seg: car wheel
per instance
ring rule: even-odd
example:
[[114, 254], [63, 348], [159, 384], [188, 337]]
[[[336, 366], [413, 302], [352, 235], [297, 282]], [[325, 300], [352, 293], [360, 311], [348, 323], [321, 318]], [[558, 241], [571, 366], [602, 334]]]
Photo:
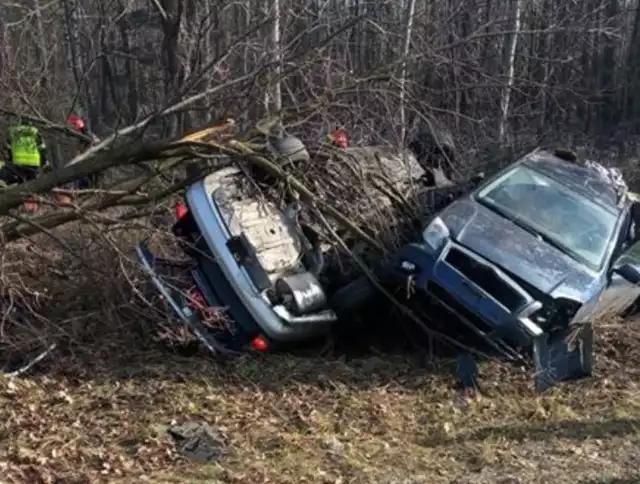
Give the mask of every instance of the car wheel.
[[352, 315], [373, 299], [376, 295], [377, 290], [368, 277], [362, 276], [339, 289], [330, 299], [329, 303], [332, 308], [340, 318], [348, 317]]

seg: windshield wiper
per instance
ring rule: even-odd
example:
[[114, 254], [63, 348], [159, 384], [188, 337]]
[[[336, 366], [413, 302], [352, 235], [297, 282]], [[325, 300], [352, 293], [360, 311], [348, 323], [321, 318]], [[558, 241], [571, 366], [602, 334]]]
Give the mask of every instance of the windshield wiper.
[[507, 220], [514, 223], [529, 233], [535, 236], [543, 238], [541, 234], [527, 224], [522, 221], [517, 215], [513, 214], [509, 214], [504, 211], [496, 205], [489, 201], [485, 200], [481, 198], [475, 198], [479, 203], [488, 208], [492, 211], [496, 213]]

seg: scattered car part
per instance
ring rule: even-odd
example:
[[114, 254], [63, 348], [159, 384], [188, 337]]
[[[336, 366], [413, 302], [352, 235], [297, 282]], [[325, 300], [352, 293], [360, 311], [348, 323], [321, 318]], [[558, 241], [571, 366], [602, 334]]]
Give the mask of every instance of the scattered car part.
[[5, 368], [3, 372], [6, 376], [15, 377], [21, 376], [26, 373], [32, 368], [48, 356], [57, 348], [57, 344], [53, 343], [47, 347], [44, 351], [42, 351], [36, 355], [27, 362], [22, 364], [17, 368], [13, 369], [9, 369]]
[[467, 352], [464, 352], [459, 354], [456, 360], [456, 371], [459, 382], [463, 391], [470, 392], [474, 392], [479, 390], [478, 375], [478, 367], [474, 356]]
[[534, 350], [533, 354], [535, 366], [535, 374], [534, 379], [536, 392], [540, 393], [552, 387], [559, 381], [575, 380], [591, 376], [593, 361], [593, 327], [591, 323], [581, 324], [577, 332], [571, 339], [568, 330], [542, 334], [539, 340], [534, 341], [533, 346]]
[[182, 455], [192, 461], [203, 463], [208, 463], [216, 461], [224, 455], [225, 449], [225, 443], [222, 436], [208, 424], [200, 422], [189, 421], [182, 424], [173, 426], [168, 429], [168, 433], [176, 442]]
[[349, 141], [347, 132], [343, 129], [338, 129], [327, 135], [327, 140], [336, 147], [341, 149], [345, 149], [349, 147]]

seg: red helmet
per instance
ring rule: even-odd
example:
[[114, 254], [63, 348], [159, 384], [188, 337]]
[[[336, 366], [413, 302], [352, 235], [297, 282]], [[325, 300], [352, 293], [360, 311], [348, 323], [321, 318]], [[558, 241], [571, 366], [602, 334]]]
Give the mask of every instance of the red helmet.
[[334, 145], [335, 146], [342, 149], [346, 149], [349, 145], [348, 137], [345, 130], [336, 130], [330, 135]]
[[79, 131], [83, 132], [85, 129], [85, 124], [83, 119], [77, 115], [75, 114], [70, 114], [67, 120], [67, 123], [73, 128]]

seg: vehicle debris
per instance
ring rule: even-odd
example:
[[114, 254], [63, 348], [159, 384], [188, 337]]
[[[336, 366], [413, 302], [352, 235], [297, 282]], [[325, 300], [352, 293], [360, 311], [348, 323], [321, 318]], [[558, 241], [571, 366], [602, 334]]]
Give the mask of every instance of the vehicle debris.
[[477, 362], [473, 355], [467, 352], [464, 352], [459, 354], [456, 360], [456, 364], [457, 376], [462, 390], [469, 393], [474, 393], [480, 390], [478, 379], [478, 369]]
[[25, 363], [24, 360], [18, 365], [9, 365], [3, 369], [3, 373], [7, 376], [14, 377], [18, 377], [24, 375], [36, 365], [42, 361], [48, 356], [56, 349], [57, 345], [55, 343], [50, 345], [43, 351], [28, 359]]
[[223, 439], [219, 433], [208, 424], [201, 422], [189, 421], [182, 424], [173, 426], [168, 429], [168, 433], [175, 441], [182, 455], [190, 460], [201, 463], [208, 463], [217, 461], [225, 454], [225, 444]]

